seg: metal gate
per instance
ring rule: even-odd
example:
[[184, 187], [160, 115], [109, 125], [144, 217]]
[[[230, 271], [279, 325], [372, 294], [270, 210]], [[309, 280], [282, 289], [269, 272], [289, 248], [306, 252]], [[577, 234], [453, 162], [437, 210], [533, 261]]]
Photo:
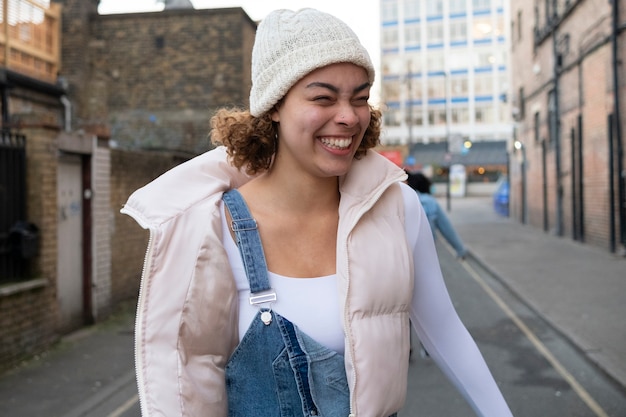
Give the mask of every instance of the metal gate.
[[27, 278], [29, 274], [29, 259], [34, 255], [32, 245], [36, 246], [37, 232], [35, 227], [25, 222], [26, 218], [26, 139], [24, 135], [14, 133], [3, 129], [0, 133], [0, 283]]

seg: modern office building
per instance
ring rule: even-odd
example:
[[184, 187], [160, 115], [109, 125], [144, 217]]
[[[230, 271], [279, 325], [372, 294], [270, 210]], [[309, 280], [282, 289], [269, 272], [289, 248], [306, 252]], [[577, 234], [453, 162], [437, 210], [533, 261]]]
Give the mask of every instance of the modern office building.
[[512, 119], [509, 95], [509, 77], [508, 2], [501, 0], [381, 0], [381, 64], [382, 68], [381, 101], [385, 108], [383, 145], [404, 145], [448, 142], [448, 148], [454, 153], [460, 153], [464, 143], [488, 141], [508, 142], [512, 135]]

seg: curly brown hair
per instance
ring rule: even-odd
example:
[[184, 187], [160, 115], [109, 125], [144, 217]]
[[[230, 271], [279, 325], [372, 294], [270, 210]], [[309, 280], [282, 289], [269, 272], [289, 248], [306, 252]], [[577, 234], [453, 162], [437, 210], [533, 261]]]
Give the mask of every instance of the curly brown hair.
[[[271, 111], [259, 118], [252, 116], [249, 111], [236, 108], [221, 108], [210, 119], [211, 132], [210, 136], [213, 143], [225, 145], [232, 164], [239, 169], [245, 167], [246, 173], [253, 175], [269, 169], [277, 149], [277, 125], [271, 118]], [[355, 155], [356, 160], [362, 158], [368, 150], [378, 145], [381, 131], [382, 115], [381, 111], [370, 106], [370, 122], [362, 141]]]

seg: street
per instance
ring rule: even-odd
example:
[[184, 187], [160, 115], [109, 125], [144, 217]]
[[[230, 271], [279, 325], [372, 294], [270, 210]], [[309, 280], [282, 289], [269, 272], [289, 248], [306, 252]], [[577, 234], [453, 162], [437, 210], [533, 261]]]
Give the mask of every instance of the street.
[[[437, 243], [440, 261], [449, 291], [459, 315], [477, 342], [514, 415], [518, 417], [577, 417], [626, 416], [626, 393], [610, 380], [561, 335], [556, 332], [478, 264], [471, 259], [461, 262], [456, 260], [449, 249], [442, 243]], [[461, 417], [474, 415], [471, 408], [438, 369], [431, 360], [421, 358], [419, 354], [414, 354], [409, 373], [409, 385], [406, 405], [400, 416], [434, 417], [438, 416]]]
[[[493, 276], [470, 256], [466, 261], [457, 261], [445, 243], [438, 242], [439, 258], [449, 291], [459, 315], [477, 342], [515, 417], [626, 417], [626, 394], [623, 387], [617, 385], [580, 350], [505, 286], [503, 282]], [[134, 303], [129, 303], [124, 309], [102, 323], [66, 338], [53, 349], [0, 378], [0, 415], [27, 417], [43, 416], [68, 417], [140, 417], [133, 365], [132, 327], [134, 316]], [[474, 416], [472, 409], [446, 379], [431, 360], [420, 356], [418, 341], [414, 337], [414, 352], [410, 366], [406, 407], [398, 414], [402, 417], [459, 417]], [[473, 222], [470, 205], [459, 211], [455, 205], [457, 216], [462, 213], [465, 221]]]

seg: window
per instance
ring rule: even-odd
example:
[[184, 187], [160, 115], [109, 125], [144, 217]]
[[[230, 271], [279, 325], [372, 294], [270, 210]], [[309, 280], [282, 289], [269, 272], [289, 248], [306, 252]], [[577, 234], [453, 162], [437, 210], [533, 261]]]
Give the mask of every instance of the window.
[[384, 113], [384, 121], [385, 125], [390, 126], [399, 126], [400, 124], [400, 113], [399, 109], [395, 108], [387, 108], [385, 112]]
[[474, 18], [472, 30], [472, 40], [490, 39], [494, 32], [494, 28], [490, 17], [478, 17]]
[[462, 49], [458, 49], [452, 48], [448, 56], [448, 61], [449, 69], [452, 70], [467, 69], [471, 66], [468, 58], [469, 54], [468, 50], [464, 48]]
[[548, 137], [550, 143], [555, 143], [556, 139], [558, 126], [557, 127], [558, 122], [557, 107], [555, 90], [550, 90], [548, 97], [548, 113], [549, 133]]
[[412, 20], [419, 19], [420, 17], [420, 0], [405, 0], [404, 10], [405, 12], [405, 19], [408, 20]]
[[466, 0], [449, 0], [449, 5], [450, 11], [449, 9], [450, 14], [463, 14], [467, 12], [466, 4]]
[[398, 102], [400, 99], [400, 83], [398, 79], [389, 80], [382, 83], [382, 94], [384, 101], [389, 102]]
[[398, 6], [396, 1], [383, 1], [381, 6], [382, 22], [393, 22], [398, 20]]
[[492, 73], [482, 73], [480, 74], [476, 74], [474, 82], [474, 87], [475, 95], [480, 96], [493, 95], [492, 77]]
[[422, 72], [422, 63], [421, 56], [419, 51], [411, 51], [405, 54], [406, 63], [408, 62], [407, 66], [405, 66], [404, 71], [410, 70], [411, 74], [418, 74]]
[[474, 11], [485, 10], [490, 10], [491, 6], [491, 0], [472, 0], [472, 4], [473, 8]]
[[535, 142], [539, 143], [540, 139], [540, 116], [539, 112], [535, 112], [534, 117], [534, 132]]
[[402, 57], [396, 55], [391, 57], [391, 55], [383, 57], [383, 76], [396, 75], [401, 75], [406, 72], [406, 68], [403, 61]]
[[494, 107], [491, 105], [487, 105], [483, 106], [476, 106], [475, 113], [475, 119], [476, 123], [493, 123], [495, 119], [494, 116]]
[[441, 21], [431, 21], [433, 22], [428, 22], [427, 27], [427, 40], [428, 44], [439, 44], [443, 43], [444, 39], [443, 22]]
[[426, 2], [427, 6], [427, 16], [439, 16], [443, 15], [443, 0], [429, 0]]
[[445, 77], [430, 77], [428, 80], [428, 98], [432, 99], [437, 98], [445, 98], [446, 96], [445, 81]]
[[384, 27], [382, 31], [382, 44], [383, 48], [391, 48], [398, 47], [398, 27], [394, 26], [395, 27]]
[[518, 94], [519, 96], [518, 101], [519, 119], [523, 119], [525, 116], [525, 97], [524, 88], [523, 86], [519, 88], [519, 92]]
[[517, 38], [518, 42], [522, 40], [523, 29], [522, 24], [522, 12], [520, 9], [517, 14]]
[[467, 23], [465, 19], [456, 19], [450, 21], [450, 42], [456, 42], [467, 41]]
[[427, 55], [427, 72], [442, 72], [445, 68], [445, 59], [444, 55], [442, 51], [429, 51]]
[[458, 124], [464, 124], [469, 123], [469, 109], [466, 107], [452, 107], [451, 110], [451, 123]]
[[496, 62], [496, 57], [493, 51], [493, 47], [478, 47], [478, 46], [474, 48], [474, 56], [473, 63], [475, 68], [483, 68], [492, 67]]
[[466, 97], [468, 94], [468, 80], [467, 76], [463, 75], [464, 76], [455, 76], [451, 77], [450, 83], [451, 97]]
[[417, 100], [421, 100], [423, 91], [422, 85], [422, 81], [420, 78], [412, 77], [410, 80], [410, 96], [409, 98], [414, 101]]
[[421, 28], [419, 24], [407, 24], [405, 27], [405, 37], [406, 45], [410, 47], [411, 46], [419, 45], [421, 42]]

